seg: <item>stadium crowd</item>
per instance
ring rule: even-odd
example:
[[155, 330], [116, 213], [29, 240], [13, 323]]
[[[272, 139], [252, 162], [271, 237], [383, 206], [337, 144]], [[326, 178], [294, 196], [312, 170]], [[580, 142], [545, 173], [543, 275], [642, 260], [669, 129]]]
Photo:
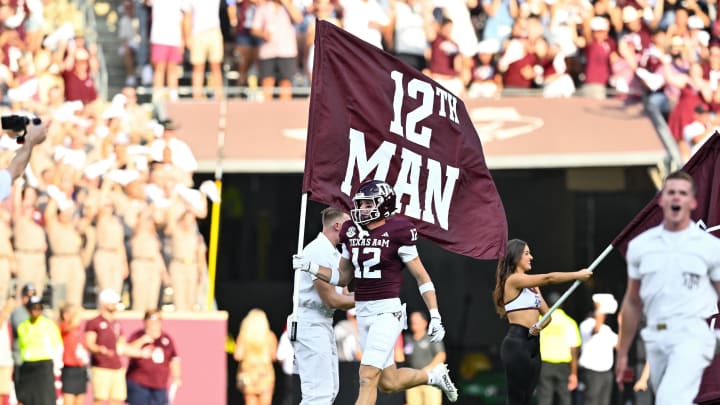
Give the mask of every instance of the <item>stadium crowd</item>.
[[[715, 125], [714, 115], [718, 109], [718, 78], [720, 43], [716, 6], [713, 1], [577, 0], [524, 1], [512, 0], [239, 0], [216, 0], [211, 4], [195, 0], [176, 1], [124, 0], [120, 9], [117, 29], [127, 86], [150, 86], [154, 100], [176, 100], [180, 97], [179, 84], [186, 75], [190, 77], [193, 98], [223, 94], [223, 67], [234, 74], [225, 76], [231, 86], [247, 86], [252, 90], [244, 93], [251, 99], [292, 98], [294, 88], [308, 86], [311, 78], [315, 19], [324, 19], [391, 53], [465, 98], [499, 97], [506, 94], [541, 94], [546, 97], [569, 97], [575, 95], [596, 98], [616, 97], [645, 108], [660, 132], [677, 140], [684, 160]], [[51, 36], [51, 45], [64, 43], [56, 38], [73, 37], [72, 32], [61, 29]], [[97, 69], [93, 54], [96, 50], [88, 45], [90, 72]], [[209, 67], [208, 94], [205, 90], [205, 62]], [[5, 75], [18, 75], [12, 61]], [[37, 69], [43, 71], [45, 55]], [[259, 86], [262, 92], [251, 91]]]
[[[165, 97], [178, 99], [178, 65], [182, 65], [184, 48], [188, 49], [193, 98], [203, 98], [204, 62], [209, 61], [209, 85], [217, 95], [222, 94], [221, 61], [235, 74], [233, 84], [262, 89], [254, 99], [292, 98], [293, 88], [307, 86], [311, 77], [315, 19], [324, 19], [407, 62], [463, 98], [494, 98], [509, 94], [541, 94], [545, 97], [583, 96], [598, 99], [614, 97], [624, 100], [633, 112], [644, 107], [662, 137], [676, 140], [682, 159], [686, 160], [716, 126], [715, 115], [720, 108], [720, 28], [715, 1], [697, 0], [333, 0], [215, 0], [220, 13], [212, 13], [212, 5], [202, 8], [199, 1], [174, 2], [170, 11], [165, 1], [125, 0], [119, 32], [124, 44], [128, 86], [139, 82], [153, 87], [153, 97], [163, 97], [165, 84], [169, 90]], [[152, 12], [160, 6], [162, 13]]]
[[[97, 45], [84, 41], [81, 12], [74, 3], [29, 1], [18, 3], [3, 1], [0, 6], [2, 65], [2, 114], [35, 114], [48, 126], [48, 139], [36, 151], [24, 176], [14, 185], [12, 198], [3, 201], [0, 210], [3, 230], [1, 246], [0, 301], [18, 293], [23, 284], [32, 283], [40, 292], [52, 290], [52, 302], [92, 306], [96, 291], [111, 289], [129, 298], [123, 303], [141, 311], [158, 308], [162, 286], [171, 286], [172, 304], [176, 310], [196, 310], [202, 300], [198, 288], [206, 274], [205, 244], [198, 230], [196, 220], [207, 215], [207, 195], [218, 198], [214, 184], [206, 183], [198, 189], [192, 182], [197, 163], [190, 148], [174, 135], [175, 125], [168, 119], [151, 119], [152, 111], [137, 103], [136, 89], [125, 87], [109, 101], [99, 99], [95, 75], [99, 69]], [[6, 166], [19, 145], [9, 136], [0, 137], [0, 160]]]

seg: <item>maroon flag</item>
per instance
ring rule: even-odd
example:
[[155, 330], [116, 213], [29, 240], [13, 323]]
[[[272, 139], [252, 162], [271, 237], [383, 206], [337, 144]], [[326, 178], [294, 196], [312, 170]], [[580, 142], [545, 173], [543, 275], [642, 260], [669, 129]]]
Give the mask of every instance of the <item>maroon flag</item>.
[[[692, 218], [704, 227], [715, 235], [720, 237], [720, 181], [714, 177], [720, 172], [720, 134], [716, 131], [692, 157], [682, 169], [693, 177], [696, 189], [697, 208], [692, 212]], [[659, 225], [662, 221], [663, 214], [658, 204], [659, 193], [653, 199], [621, 232], [612, 242], [613, 246], [625, 255], [628, 243], [636, 236], [649, 228]]]
[[316, 32], [314, 64], [303, 187], [313, 200], [348, 209], [352, 206], [351, 195], [358, 183], [368, 178], [384, 180], [393, 186], [398, 197], [398, 212], [415, 223], [420, 234], [450, 251], [480, 259], [496, 259], [504, 254], [507, 237], [507, 225], [503, 206], [484, 158], [481, 143], [462, 101], [429, 78], [383, 51], [324, 21], [318, 21]]

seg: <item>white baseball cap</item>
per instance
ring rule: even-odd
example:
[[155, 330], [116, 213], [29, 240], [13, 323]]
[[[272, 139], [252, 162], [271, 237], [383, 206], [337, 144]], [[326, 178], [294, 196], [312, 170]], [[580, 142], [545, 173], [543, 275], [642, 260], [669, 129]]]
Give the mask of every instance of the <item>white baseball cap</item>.
[[112, 289], [103, 289], [98, 296], [98, 302], [102, 304], [118, 304], [121, 299], [120, 295]]
[[631, 6], [627, 6], [623, 8], [622, 13], [622, 19], [624, 23], [628, 23], [636, 20], [640, 18], [641, 14], [635, 7]]
[[598, 309], [601, 313], [610, 314], [614, 314], [617, 310], [618, 306], [617, 302], [612, 294], [604, 293], [598, 293], [592, 295], [592, 300], [598, 305]]
[[592, 18], [590, 24], [592, 32], [593, 31], [609, 31], [609, 22], [606, 18], [598, 16]]

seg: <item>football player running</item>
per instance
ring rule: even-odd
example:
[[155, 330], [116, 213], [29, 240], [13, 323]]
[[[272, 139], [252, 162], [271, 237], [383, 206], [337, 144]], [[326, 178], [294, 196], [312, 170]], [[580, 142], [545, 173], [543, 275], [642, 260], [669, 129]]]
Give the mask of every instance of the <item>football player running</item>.
[[435, 289], [430, 277], [420, 259], [416, 248], [417, 230], [411, 222], [402, 218], [392, 216], [396, 208], [396, 196], [392, 187], [384, 181], [368, 180], [360, 184], [353, 198], [352, 221], [345, 221], [340, 232], [342, 251], [339, 269], [321, 266], [300, 255], [293, 255], [293, 269], [309, 272], [332, 285], [347, 286], [354, 277], [356, 310], [361, 346], [363, 355], [359, 369], [359, 391], [356, 405], [376, 404], [378, 387], [382, 392], [395, 392], [426, 384], [436, 386], [442, 390], [451, 402], [455, 402], [459, 394], [450, 378], [446, 364], [440, 364], [428, 371], [410, 368], [396, 368], [393, 357], [393, 347], [405, 324], [404, 308], [399, 298], [402, 281], [402, 271], [405, 266], [417, 281], [419, 291], [430, 313], [429, 334], [433, 342], [442, 341], [445, 332], [438, 309]]

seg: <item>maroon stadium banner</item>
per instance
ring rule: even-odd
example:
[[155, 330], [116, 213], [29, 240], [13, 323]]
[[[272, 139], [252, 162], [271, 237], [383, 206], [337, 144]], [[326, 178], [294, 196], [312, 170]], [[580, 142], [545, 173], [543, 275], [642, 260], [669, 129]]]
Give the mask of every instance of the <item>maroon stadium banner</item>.
[[[706, 142], [691, 158], [682, 169], [693, 177], [696, 189], [697, 208], [692, 212], [692, 218], [710, 232], [714, 232], [716, 236], [720, 235], [720, 182], [716, 177], [720, 170], [720, 134], [716, 131]], [[663, 214], [658, 204], [659, 192], [621, 232], [612, 242], [613, 246], [625, 255], [629, 241], [639, 234], [652, 227], [659, 225], [662, 221]]]
[[319, 21], [316, 32], [313, 81], [310, 101], [303, 189], [314, 200], [345, 209], [351, 208], [351, 193], [359, 182], [371, 178], [387, 181], [393, 186], [398, 197], [398, 212], [414, 222], [422, 235], [450, 251], [479, 259], [495, 259], [503, 255], [507, 237], [507, 225], [503, 206], [485, 160], [481, 143], [463, 101], [426, 76], [381, 50], [324, 21]]

